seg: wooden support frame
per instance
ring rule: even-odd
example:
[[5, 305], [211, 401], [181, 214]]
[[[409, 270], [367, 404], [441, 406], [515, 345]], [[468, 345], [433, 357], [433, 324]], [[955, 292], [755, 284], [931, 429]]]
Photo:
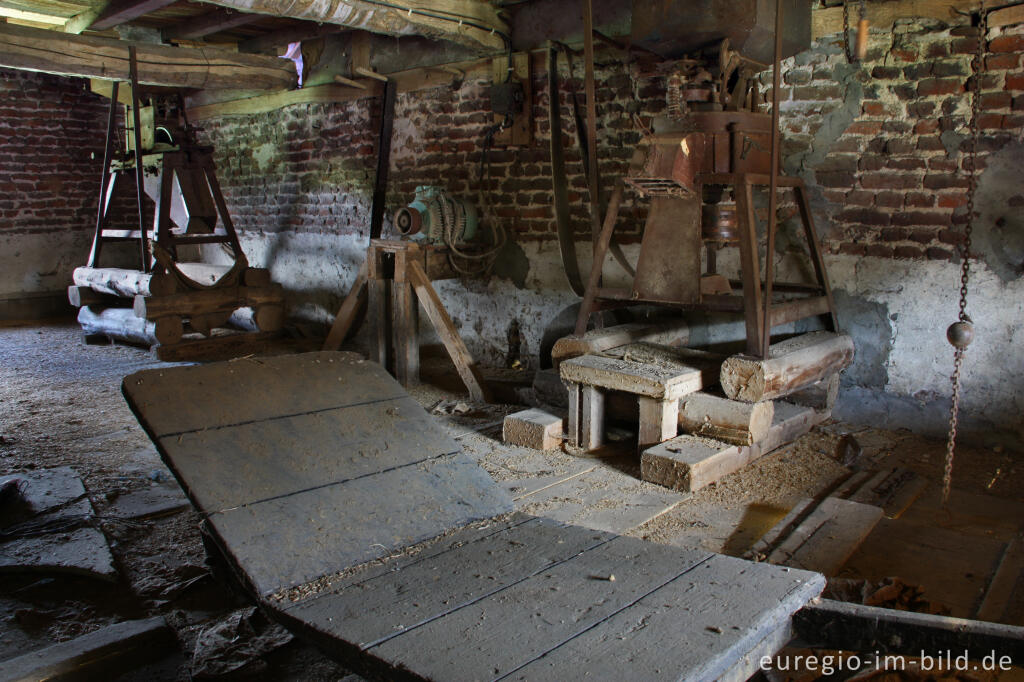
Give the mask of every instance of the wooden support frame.
[[343, 302], [324, 344], [324, 350], [337, 350], [355, 324], [362, 302], [366, 300], [371, 344], [370, 359], [385, 367], [393, 366], [395, 376], [405, 387], [419, 383], [418, 302], [443, 343], [472, 399], [481, 402], [490, 402], [490, 392], [479, 368], [466, 347], [432, 284], [432, 279], [448, 279], [455, 276], [441, 247], [423, 246], [413, 242], [373, 239], [367, 251], [367, 257], [348, 295]]
[[[734, 188], [739, 236], [738, 244], [740, 251], [742, 296], [701, 294], [699, 303], [679, 301], [649, 301], [637, 297], [635, 288], [609, 289], [601, 287], [601, 272], [612, 240], [622, 196], [622, 182], [618, 183], [612, 195], [602, 228], [595, 246], [594, 259], [576, 324], [575, 335], [582, 336], [586, 331], [589, 318], [593, 312], [609, 307], [641, 303], [651, 303], [695, 310], [743, 312], [746, 334], [746, 354], [764, 358], [770, 341], [770, 328], [811, 316], [828, 315], [828, 330], [837, 331], [838, 325], [834, 301], [803, 179], [762, 173], [706, 173], [696, 177], [696, 194], [701, 194], [703, 185], [728, 185]], [[774, 268], [765, 267], [763, 275], [758, 249], [757, 222], [754, 206], [753, 190], [755, 186], [774, 186], [793, 189], [796, 198], [816, 280], [814, 285], [785, 285], [774, 287]], [[773, 288], [803, 294], [802, 298], [776, 302], [772, 293]]]

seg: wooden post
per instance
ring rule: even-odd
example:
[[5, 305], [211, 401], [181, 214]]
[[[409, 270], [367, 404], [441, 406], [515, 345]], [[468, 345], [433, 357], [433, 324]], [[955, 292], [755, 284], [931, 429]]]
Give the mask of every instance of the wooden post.
[[647, 448], [676, 436], [678, 427], [678, 413], [679, 403], [678, 399], [666, 400], [642, 396], [638, 396], [639, 413], [638, 452], [642, 452]]
[[408, 263], [419, 255], [419, 249], [415, 245], [395, 252], [395, 277], [392, 290], [394, 321], [393, 327], [395, 374], [398, 381], [405, 387], [419, 383], [418, 307], [412, 286], [408, 283], [407, 272]]
[[407, 277], [413, 286], [423, 308], [445, 346], [473, 400], [490, 403], [490, 395], [483, 376], [458, 333], [425, 272], [421, 264], [415, 260], [409, 260], [407, 264]]
[[744, 311], [746, 335], [746, 352], [751, 355], [760, 356], [762, 352], [761, 336], [762, 328], [762, 296], [757, 234], [751, 181], [744, 175], [740, 175], [735, 188], [735, 197], [737, 205], [737, 218], [740, 230], [739, 245], [741, 264], [741, 274], [743, 285]]

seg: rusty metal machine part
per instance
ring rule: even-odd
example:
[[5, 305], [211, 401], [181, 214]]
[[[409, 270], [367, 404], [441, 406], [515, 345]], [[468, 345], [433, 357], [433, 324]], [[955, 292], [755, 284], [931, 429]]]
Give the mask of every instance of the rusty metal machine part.
[[[712, 0], [633, 0], [631, 44], [648, 50], [666, 59], [674, 59], [728, 39], [732, 47], [745, 57], [769, 65], [773, 58], [775, 0], [734, 0], [727, 2]], [[811, 38], [811, 4], [803, 0], [783, 0], [786, 20], [782, 38], [782, 57], [789, 57], [809, 47]]]

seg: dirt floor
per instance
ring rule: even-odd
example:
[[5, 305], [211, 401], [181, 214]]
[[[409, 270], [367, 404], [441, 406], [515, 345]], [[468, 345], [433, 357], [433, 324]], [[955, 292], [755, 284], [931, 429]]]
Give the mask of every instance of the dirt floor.
[[[543, 452], [505, 446], [501, 441], [502, 418], [522, 405], [474, 405], [452, 390], [423, 384], [410, 392], [515, 499], [519, 510], [659, 542], [741, 555], [803, 498], [825, 495], [856, 471], [902, 466], [919, 474], [928, 484], [900, 517], [881, 521], [836, 577], [877, 581], [896, 576], [919, 589], [925, 601], [952, 615], [972, 617], [983, 603], [999, 566], [1024, 529], [1024, 459], [963, 442], [957, 454], [952, 504], [943, 508], [940, 499], [943, 444], [911, 434], [830, 422], [716, 484], [692, 494], [672, 491], [639, 480], [639, 463], [629, 431], [611, 431], [618, 444], [590, 457], [559, 450]], [[180, 647], [120, 679], [187, 680], [199, 670], [193, 658], [200, 635], [250, 605], [244, 596], [225, 588], [217, 569], [208, 565], [196, 515], [190, 508], [145, 521], [118, 516], [118, 501], [142, 490], [177, 495], [177, 485], [120, 395], [120, 379], [129, 373], [159, 364], [148, 351], [125, 346], [85, 345], [76, 324], [0, 325], [0, 476], [62, 466], [72, 466], [82, 478], [116, 562], [119, 578], [115, 583], [62, 574], [0, 573], [0, 661], [128, 619], [162, 615], [175, 631]], [[279, 633], [264, 638], [236, 678], [275, 680], [337, 680], [347, 673], [310, 646]], [[1000, 620], [1024, 625], [1024, 583], [1019, 566]], [[850, 440], [854, 438], [862, 453], [855, 462], [840, 463]]]

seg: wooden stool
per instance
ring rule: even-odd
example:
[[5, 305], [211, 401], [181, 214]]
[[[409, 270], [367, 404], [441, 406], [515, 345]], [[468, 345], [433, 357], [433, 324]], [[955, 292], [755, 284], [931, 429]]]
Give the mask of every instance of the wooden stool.
[[569, 392], [569, 409], [568, 432], [570, 443], [590, 451], [603, 444], [605, 391], [619, 391], [637, 395], [639, 411], [638, 448], [640, 452], [648, 447], [674, 437], [677, 433], [679, 398], [717, 383], [721, 360], [714, 355], [698, 351], [641, 344], [632, 344], [616, 348], [604, 355], [586, 355], [562, 361], [559, 373]]

